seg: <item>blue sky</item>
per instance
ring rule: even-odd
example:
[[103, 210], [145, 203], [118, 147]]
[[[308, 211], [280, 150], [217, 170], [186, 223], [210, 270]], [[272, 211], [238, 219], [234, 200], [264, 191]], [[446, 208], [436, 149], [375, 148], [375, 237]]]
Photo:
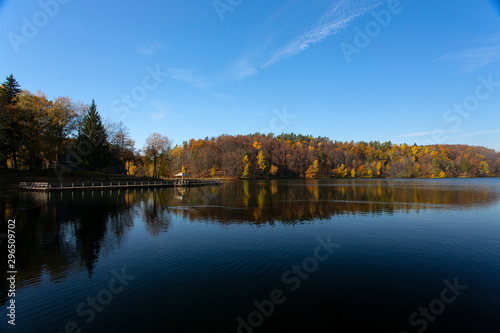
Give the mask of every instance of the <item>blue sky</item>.
[[291, 132], [324, 136], [339, 140], [369, 141], [374, 140], [426, 144], [436, 143], [481, 145], [500, 151], [500, 7], [497, 0], [477, 0], [327, 1], [206, 0], [193, 2], [165, 0], [127, 1], [64, 0], [20, 1], [6, 0], [0, 6], [0, 77], [13, 73], [24, 89], [45, 92], [49, 97], [66, 96], [89, 103], [94, 98], [102, 117], [124, 122], [140, 149], [150, 133], [158, 132], [169, 137], [176, 145], [185, 140], [229, 134], [245, 134], [259, 132]]

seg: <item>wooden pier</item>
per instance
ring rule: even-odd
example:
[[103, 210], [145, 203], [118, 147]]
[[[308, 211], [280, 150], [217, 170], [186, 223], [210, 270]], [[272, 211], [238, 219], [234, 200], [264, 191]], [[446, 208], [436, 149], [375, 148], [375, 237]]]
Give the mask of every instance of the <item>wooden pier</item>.
[[222, 181], [220, 180], [213, 180], [193, 179], [178, 179], [174, 180], [174, 186], [183, 187], [187, 187], [206, 186], [213, 186], [222, 185]]
[[18, 185], [20, 189], [34, 191], [42, 191], [46, 192], [51, 191], [91, 190], [115, 189], [130, 188], [146, 188], [169, 187], [187, 187], [210, 186], [215, 186], [222, 185], [222, 180], [188, 179], [174, 179], [172, 180], [140, 181], [117, 181], [95, 182], [22, 182]]

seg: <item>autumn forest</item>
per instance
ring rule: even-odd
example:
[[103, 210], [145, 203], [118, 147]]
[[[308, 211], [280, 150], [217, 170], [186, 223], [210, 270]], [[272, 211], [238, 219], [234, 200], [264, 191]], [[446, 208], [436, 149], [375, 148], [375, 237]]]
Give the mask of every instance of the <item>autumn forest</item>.
[[143, 177], [170, 177], [181, 170], [193, 177], [220, 177], [240, 179], [301, 178], [381, 178], [385, 177], [408, 178], [481, 177], [500, 176], [500, 153], [488, 148], [463, 145], [431, 145], [423, 146], [374, 141], [368, 142], [343, 142], [324, 137], [316, 137], [291, 133], [277, 135], [273, 134], [225, 135], [201, 139], [193, 139], [173, 146], [167, 135], [156, 133], [150, 135], [141, 149], [137, 149], [129, 131], [124, 124], [101, 120], [97, 105], [93, 100], [90, 105], [74, 101], [68, 97], [59, 97], [51, 100], [41, 92], [33, 93], [22, 89], [11, 74], [0, 87], [0, 167], [22, 170], [53, 169], [57, 171], [66, 170], [86, 170]]

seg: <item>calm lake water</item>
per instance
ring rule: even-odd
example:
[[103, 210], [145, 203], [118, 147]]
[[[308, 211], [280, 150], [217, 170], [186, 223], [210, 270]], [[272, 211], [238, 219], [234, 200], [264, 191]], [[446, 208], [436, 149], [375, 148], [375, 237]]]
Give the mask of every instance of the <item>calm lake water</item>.
[[[0, 297], [0, 332], [9, 332], [176, 332], [500, 332], [500, 179], [492, 179], [272, 181], [229, 182], [220, 187], [180, 189], [46, 193], [0, 192], [1, 233], [6, 233], [7, 219], [13, 216], [16, 221], [16, 329], [7, 323], [8, 288], [5, 277]], [[1, 261], [2, 275], [7, 271], [5, 254]], [[3, 236], [1, 246], [6, 249], [7, 241]]]

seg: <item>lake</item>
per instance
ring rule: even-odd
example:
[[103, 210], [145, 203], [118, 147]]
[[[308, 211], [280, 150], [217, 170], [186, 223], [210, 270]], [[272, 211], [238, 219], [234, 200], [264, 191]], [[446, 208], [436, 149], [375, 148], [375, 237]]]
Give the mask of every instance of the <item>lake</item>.
[[[7, 220], [15, 218], [16, 260], [15, 329], [8, 324], [9, 284], [5, 282], [0, 295], [1, 332], [332, 332], [500, 332], [500, 178], [475, 179], [234, 181], [218, 187], [40, 193], [6, 191], [0, 192], [0, 207], [2, 214], [2, 247], [7, 247]], [[1, 271], [8, 271], [5, 255]]]

